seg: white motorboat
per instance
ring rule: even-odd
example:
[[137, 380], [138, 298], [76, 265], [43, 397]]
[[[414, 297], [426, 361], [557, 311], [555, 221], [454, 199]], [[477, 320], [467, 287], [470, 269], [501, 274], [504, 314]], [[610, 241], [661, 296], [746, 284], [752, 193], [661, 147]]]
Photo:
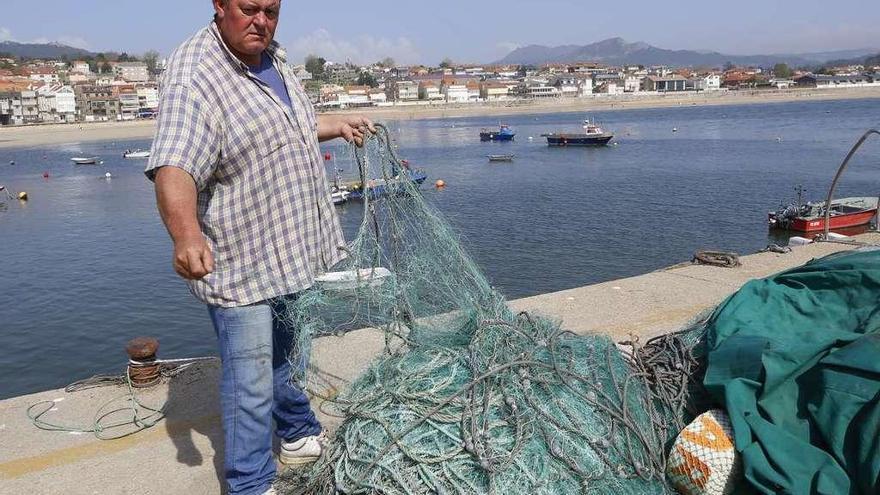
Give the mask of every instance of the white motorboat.
[[388, 279], [392, 277], [392, 272], [386, 268], [382, 267], [369, 268], [338, 272], [329, 272], [321, 275], [315, 278], [316, 284], [325, 290], [334, 290], [338, 291], [351, 290], [370, 287], [377, 287], [381, 285]]
[[348, 190], [338, 190], [331, 193], [331, 199], [334, 205], [339, 205], [347, 202], [351, 194]]
[[150, 156], [150, 150], [142, 150], [138, 149], [136, 150], [132, 150], [126, 151], [123, 155], [124, 158], [132, 159], [149, 158]]
[[72, 157], [71, 160], [74, 163], [80, 165], [93, 164], [97, 164], [98, 160], [98, 157], [91, 156], [93, 157]]

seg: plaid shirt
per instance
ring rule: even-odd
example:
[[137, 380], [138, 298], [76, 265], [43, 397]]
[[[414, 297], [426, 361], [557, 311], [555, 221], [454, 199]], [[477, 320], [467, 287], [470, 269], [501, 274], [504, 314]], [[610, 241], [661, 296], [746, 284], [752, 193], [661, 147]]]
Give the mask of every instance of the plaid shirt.
[[157, 128], [146, 173], [152, 181], [158, 168], [173, 165], [191, 174], [198, 190], [198, 220], [215, 258], [215, 271], [201, 280], [187, 282], [193, 294], [208, 304], [226, 307], [246, 305], [309, 288], [316, 275], [342, 260], [344, 240], [336, 213], [330, 201], [329, 186], [317, 140], [317, 118], [305, 92], [286, 63], [284, 51], [274, 42], [267, 51], [287, 86], [293, 107], [285, 106], [271, 88], [257, 79], [227, 48], [214, 22], [176, 49], [162, 78]]

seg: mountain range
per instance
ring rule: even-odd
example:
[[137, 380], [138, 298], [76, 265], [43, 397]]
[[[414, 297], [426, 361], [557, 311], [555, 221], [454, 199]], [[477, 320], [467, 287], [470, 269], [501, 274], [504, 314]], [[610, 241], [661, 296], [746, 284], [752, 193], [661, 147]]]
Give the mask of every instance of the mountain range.
[[8, 54], [22, 58], [60, 59], [66, 56], [71, 59], [95, 55], [87, 50], [73, 47], [59, 43], [22, 43], [11, 41], [2, 41], [0, 44], [0, 54]]
[[739, 65], [770, 67], [777, 63], [785, 63], [792, 67], [813, 66], [820, 65], [830, 60], [851, 59], [872, 55], [880, 52], [879, 48], [852, 50], [846, 50], [816, 53], [758, 55], [728, 55], [712, 51], [682, 50], [670, 50], [656, 47], [643, 42], [628, 42], [622, 38], [616, 37], [586, 45], [567, 45], [552, 47], [540, 45], [531, 45], [517, 48], [496, 63], [505, 64], [539, 65], [549, 63], [595, 62], [610, 65], [666, 65], [680, 67], [720, 67], [728, 63]]

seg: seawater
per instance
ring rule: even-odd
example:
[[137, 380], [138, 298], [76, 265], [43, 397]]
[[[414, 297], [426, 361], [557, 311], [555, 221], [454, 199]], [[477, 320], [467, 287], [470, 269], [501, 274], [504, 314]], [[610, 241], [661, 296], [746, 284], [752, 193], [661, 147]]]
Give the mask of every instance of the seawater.
[[[690, 259], [695, 250], [705, 248], [752, 253], [772, 242], [785, 242], [784, 237], [767, 232], [766, 211], [794, 198], [794, 187], [801, 183], [810, 199], [823, 199], [835, 170], [855, 140], [868, 128], [880, 126], [880, 99], [733, 106], [691, 107], [388, 122], [405, 158], [430, 174], [422, 193], [447, 216], [494, 286], [512, 299], [644, 273]], [[126, 365], [125, 343], [137, 335], [159, 337], [162, 357], [216, 356], [215, 340], [205, 307], [193, 298], [171, 268], [171, 243], [157, 214], [152, 184], [143, 177], [144, 161], [122, 159], [125, 149], [150, 147], [149, 139], [60, 145], [25, 149], [0, 149], [0, 182], [13, 192], [28, 191], [30, 202], [4, 201], [0, 211], [0, 399], [57, 387], [96, 373], [118, 373]], [[868, 142], [850, 166], [839, 189], [839, 196], [879, 194], [880, 140]], [[593, 149], [547, 148], [541, 133], [577, 129], [587, 116], [615, 133], [615, 146]], [[479, 130], [507, 123], [518, 133], [513, 143], [480, 143]], [[364, 208], [354, 202], [338, 208], [348, 239], [352, 238], [362, 218]], [[330, 142], [325, 148], [344, 177], [354, 176], [354, 165], [342, 145]], [[104, 163], [96, 166], [73, 166], [70, 156], [99, 155]], [[486, 154], [515, 153], [513, 163], [489, 163]], [[449, 185], [442, 191], [429, 186], [439, 178]]]

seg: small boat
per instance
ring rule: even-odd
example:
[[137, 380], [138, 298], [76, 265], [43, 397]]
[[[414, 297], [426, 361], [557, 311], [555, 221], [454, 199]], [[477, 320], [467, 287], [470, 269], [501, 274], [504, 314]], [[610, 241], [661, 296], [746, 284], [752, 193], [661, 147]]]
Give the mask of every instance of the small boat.
[[334, 290], [338, 291], [377, 287], [393, 277], [393, 273], [388, 269], [384, 267], [375, 267], [339, 272], [329, 272], [316, 277], [315, 281], [318, 286], [325, 290]]
[[[768, 214], [768, 223], [771, 228], [775, 228], [808, 233], [821, 231], [825, 230], [825, 201], [802, 203], [798, 201]], [[832, 200], [829, 222], [829, 230], [853, 227], [869, 224], [876, 215], [878, 208], [878, 197], [850, 197]]]
[[491, 155], [487, 155], [488, 160], [491, 162], [512, 162], [516, 155], [510, 154], [493, 154]]
[[573, 146], [581, 147], [588, 146], [604, 146], [613, 138], [613, 134], [606, 131], [588, 119], [583, 122], [583, 133], [556, 133], [542, 134], [547, 140], [548, 146], [558, 147]]
[[480, 137], [481, 141], [512, 141], [516, 134], [506, 125], [501, 124], [498, 131], [491, 131], [483, 128], [480, 133]]
[[71, 157], [71, 161], [78, 165], [97, 164], [98, 158], [93, 156], [91, 157]]
[[349, 197], [351, 196], [351, 192], [346, 190], [336, 190], [331, 192], [331, 199], [334, 205], [339, 205], [343, 204], [348, 201]]
[[420, 171], [405, 169], [389, 180], [381, 179], [372, 179], [367, 181], [366, 185], [359, 182], [350, 184], [345, 188], [350, 194], [348, 198], [354, 200], [373, 199], [377, 199], [384, 196], [398, 194], [405, 192], [404, 184], [407, 180], [417, 185], [421, 185], [427, 178], [427, 175]]
[[150, 156], [150, 150], [145, 150], [137, 149], [135, 150], [127, 150], [123, 155], [124, 158], [132, 159], [149, 158]]

